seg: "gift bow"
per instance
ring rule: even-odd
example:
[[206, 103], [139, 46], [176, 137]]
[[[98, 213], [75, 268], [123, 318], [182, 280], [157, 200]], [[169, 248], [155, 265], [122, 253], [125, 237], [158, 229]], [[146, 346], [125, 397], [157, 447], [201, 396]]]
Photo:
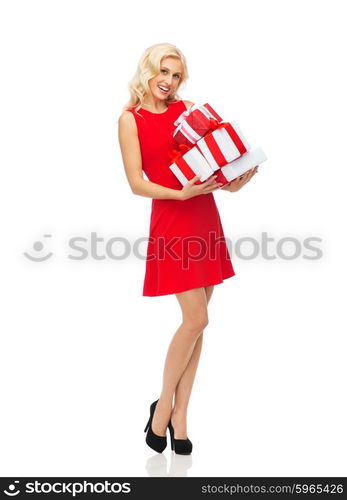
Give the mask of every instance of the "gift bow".
[[181, 144], [177, 147], [179, 147], [179, 149], [172, 149], [168, 154], [172, 163], [175, 163], [176, 160], [181, 157], [191, 149], [192, 148], [185, 144]]
[[218, 122], [216, 119], [212, 118], [210, 118], [210, 128], [208, 132], [212, 131], [218, 128], [222, 125], [224, 124]]

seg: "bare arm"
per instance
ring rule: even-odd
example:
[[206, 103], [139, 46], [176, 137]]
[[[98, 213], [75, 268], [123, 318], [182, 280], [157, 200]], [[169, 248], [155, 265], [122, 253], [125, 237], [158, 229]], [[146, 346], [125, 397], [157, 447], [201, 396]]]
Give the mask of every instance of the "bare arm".
[[135, 119], [131, 112], [124, 111], [120, 117], [118, 123], [118, 136], [124, 165], [126, 176], [133, 193], [142, 196], [159, 199], [180, 199], [181, 190], [171, 189], [152, 182], [148, 181], [143, 178], [141, 151], [137, 131]]

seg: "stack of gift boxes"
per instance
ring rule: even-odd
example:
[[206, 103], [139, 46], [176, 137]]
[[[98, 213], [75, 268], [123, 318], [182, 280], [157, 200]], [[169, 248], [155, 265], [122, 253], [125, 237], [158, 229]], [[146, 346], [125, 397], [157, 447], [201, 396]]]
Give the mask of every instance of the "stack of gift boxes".
[[174, 138], [179, 148], [171, 151], [170, 155], [172, 163], [169, 167], [183, 186], [196, 175], [202, 175], [195, 185], [204, 182], [212, 175], [217, 175], [216, 180], [224, 186], [267, 159], [265, 154], [261, 148], [251, 148], [243, 133], [235, 122], [224, 122], [209, 104], [201, 105], [191, 105], [188, 110], [182, 113], [175, 122]]

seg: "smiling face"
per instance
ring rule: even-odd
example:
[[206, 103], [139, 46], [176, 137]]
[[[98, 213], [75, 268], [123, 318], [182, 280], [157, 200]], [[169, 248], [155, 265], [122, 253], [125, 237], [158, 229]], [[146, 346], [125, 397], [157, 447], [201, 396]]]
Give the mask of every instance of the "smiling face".
[[162, 59], [160, 67], [160, 71], [158, 75], [148, 81], [149, 88], [154, 98], [159, 99], [163, 101], [167, 99], [170, 95], [175, 93], [180, 83], [182, 77], [183, 69], [180, 59], [172, 57], [167, 57]]

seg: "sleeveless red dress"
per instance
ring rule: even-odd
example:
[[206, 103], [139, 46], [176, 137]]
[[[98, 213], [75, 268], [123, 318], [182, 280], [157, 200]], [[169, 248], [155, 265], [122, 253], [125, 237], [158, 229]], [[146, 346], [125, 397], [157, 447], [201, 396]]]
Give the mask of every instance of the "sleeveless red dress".
[[[177, 293], [199, 287], [218, 284], [235, 274], [226, 243], [220, 218], [213, 193], [209, 193], [196, 196], [187, 200], [152, 199], [152, 206], [146, 262], [146, 269], [142, 296], [156, 296]], [[182, 190], [182, 185], [169, 168], [171, 163], [168, 152], [176, 147], [172, 135], [175, 128], [174, 122], [181, 113], [186, 110], [185, 103], [181, 100], [169, 104], [168, 109], [163, 113], [154, 113], [141, 108], [136, 113], [134, 108], [129, 109], [135, 118], [142, 155], [142, 168], [149, 181], [173, 189]]]

